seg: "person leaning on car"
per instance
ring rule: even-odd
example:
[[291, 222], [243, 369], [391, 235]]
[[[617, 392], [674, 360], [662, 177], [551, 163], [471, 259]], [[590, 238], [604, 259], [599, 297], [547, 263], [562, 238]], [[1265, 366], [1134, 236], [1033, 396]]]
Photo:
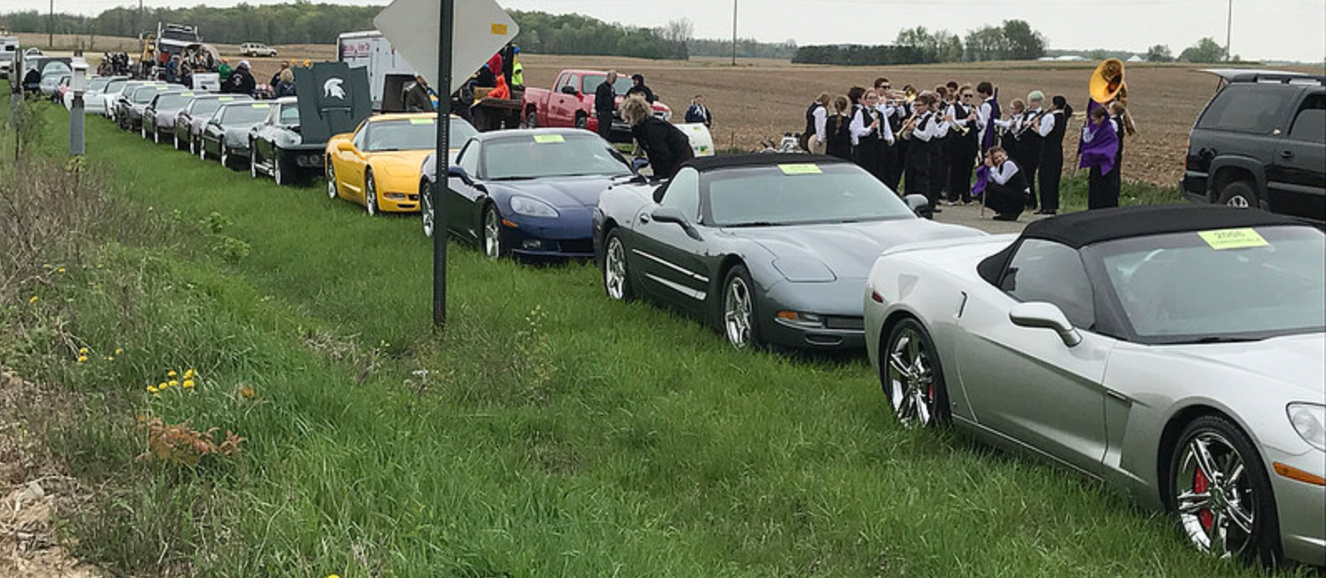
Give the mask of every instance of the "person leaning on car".
[[625, 100], [622, 105], [622, 116], [631, 127], [632, 135], [646, 155], [655, 178], [671, 178], [683, 163], [694, 157], [694, 152], [686, 135], [670, 123], [654, 116], [651, 105], [641, 96], [633, 95]]
[[596, 87], [594, 104], [595, 114], [598, 121], [598, 134], [606, 140], [610, 137], [613, 112], [616, 107], [616, 96], [614, 84], [619, 74], [615, 71], [608, 71], [605, 80]]

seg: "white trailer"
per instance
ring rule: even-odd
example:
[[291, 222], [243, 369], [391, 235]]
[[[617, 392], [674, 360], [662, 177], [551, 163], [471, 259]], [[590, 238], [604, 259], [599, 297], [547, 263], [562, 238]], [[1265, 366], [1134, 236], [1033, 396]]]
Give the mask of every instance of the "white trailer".
[[347, 64], [353, 68], [361, 67], [366, 68], [374, 110], [384, 112], [396, 112], [404, 110], [403, 93], [406, 86], [413, 81], [416, 70], [398, 53], [380, 31], [369, 31], [345, 33], [338, 36], [338, 60]]
[[0, 36], [0, 78], [11, 78], [18, 59], [19, 38], [15, 36]]

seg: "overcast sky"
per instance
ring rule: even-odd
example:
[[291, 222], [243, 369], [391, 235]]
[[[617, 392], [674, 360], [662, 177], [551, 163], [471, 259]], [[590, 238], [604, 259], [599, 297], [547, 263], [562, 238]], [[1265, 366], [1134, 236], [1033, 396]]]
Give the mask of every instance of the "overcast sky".
[[[1047, 37], [1050, 49], [1109, 48], [1141, 52], [1153, 44], [1167, 44], [1175, 55], [1207, 35], [1224, 44], [1229, 3], [1225, 0], [984, 0], [739, 0], [738, 35], [772, 43], [791, 39], [800, 44], [850, 43], [875, 44], [891, 43], [900, 29], [918, 26], [963, 34], [975, 28], [1013, 18], [1023, 19]], [[1233, 6], [1232, 52], [1248, 59], [1321, 62], [1326, 55], [1326, 0], [1236, 0]], [[683, 16], [694, 23], [696, 38], [731, 38], [732, 0], [498, 0], [502, 7], [558, 13], [576, 12], [624, 24], [652, 27]], [[55, 11], [95, 14], [109, 7], [138, 4], [130, 0], [55, 0]], [[48, 8], [48, 0], [0, 0], [0, 12]], [[190, 0], [143, 0], [147, 6], [177, 6], [197, 4]], [[348, 4], [388, 4], [387, 0], [320, 0]], [[232, 6], [241, 0], [208, 0], [209, 6]], [[281, 0], [245, 0], [250, 4], [272, 4]]]

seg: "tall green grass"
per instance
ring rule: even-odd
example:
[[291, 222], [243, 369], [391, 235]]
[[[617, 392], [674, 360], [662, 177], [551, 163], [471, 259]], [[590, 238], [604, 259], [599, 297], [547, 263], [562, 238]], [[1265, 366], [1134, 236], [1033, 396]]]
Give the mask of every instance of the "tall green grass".
[[[118, 230], [61, 279], [40, 287], [38, 304], [5, 303], [7, 314], [31, 327], [56, 327], [70, 339], [36, 338], [7, 347], [13, 362], [84, 397], [89, 409], [53, 442], [80, 477], [103, 489], [91, 507], [68, 520], [78, 553], [119, 573], [237, 577], [340, 576], [1256, 576], [1264, 573], [1190, 552], [1167, 519], [1136, 510], [1129, 498], [1036, 461], [993, 452], [950, 433], [904, 431], [892, 421], [875, 377], [864, 360], [807, 360], [731, 350], [715, 332], [646, 305], [608, 302], [593, 268], [582, 263], [546, 268], [487, 262], [471, 247], [451, 245], [450, 324], [440, 335], [430, 329], [430, 249], [414, 218], [370, 218], [350, 203], [328, 200], [319, 184], [285, 189], [140, 140], [89, 118], [88, 161], [108, 169], [118, 197], [139, 209], [146, 236]], [[140, 413], [247, 437], [236, 459], [204, 459], [196, 469], [135, 461], [145, 439], [131, 424]], [[156, 398], [144, 390], [168, 370], [190, 367], [202, 376], [193, 391], [175, 388]], [[48, 153], [57, 155], [65, 114], [51, 109]], [[69, 342], [90, 348], [93, 361], [77, 364]], [[114, 362], [103, 359], [116, 346], [125, 350]]]

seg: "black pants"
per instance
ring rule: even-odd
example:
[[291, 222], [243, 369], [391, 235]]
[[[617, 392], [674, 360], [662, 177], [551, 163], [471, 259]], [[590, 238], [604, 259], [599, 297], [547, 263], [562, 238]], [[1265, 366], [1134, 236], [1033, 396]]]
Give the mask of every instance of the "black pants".
[[1019, 143], [1019, 158], [1015, 157], [1015, 161], [1025, 177], [1030, 188], [1027, 198], [1027, 207], [1034, 210], [1037, 206], [1037, 193], [1036, 188], [1038, 171], [1040, 163], [1040, 147], [1026, 141], [1024, 135], [1024, 142]]
[[1117, 207], [1119, 203], [1119, 167], [1116, 166], [1109, 174], [1102, 175], [1098, 167], [1091, 167], [1088, 178], [1088, 209], [1095, 209]]
[[1026, 204], [1026, 192], [1022, 190], [1017, 190], [1007, 185], [1000, 185], [991, 180], [987, 184], [984, 194], [986, 206], [994, 211], [998, 215], [1011, 218], [1015, 218], [1023, 212]]
[[951, 202], [961, 201], [965, 203], [971, 201], [971, 179], [979, 143], [973, 133], [963, 137], [954, 139], [950, 151], [947, 176], [947, 199]]
[[930, 157], [928, 187], [927, 195], [934, 206], [939, 200], [943, 198], [947, 183], [947, 165], [945, 161], [948, 152], [949, 140], [946, 138], [930, 142]]
[[881, 139], [871, 138], [861, 138], [854, 152], [855, 163], [877, 178], [882, 183], [886, 183], [886, 157], [887, 143]]
[[896, 192], [900, 190], [899, 188], [905, 169], [908, 141], [899, 139], [891, 146], [887, 147], [885, 155], [886, 170], [884, 182], [888, 187]]
[[597, 127], [597, 133], [605, 140], [610, 140], [610, 136], [612, 127], [612, 111], [596, 111], [596, 116], [598, 120]]
[[1058, 212], [1060, 204], [1060, 187], [1064, 160], [1061, 151], [1056, 155], [1051, 152], [1043, 156], [1038, 176], [1039, 186], [1040, 207], [1042, 211], [1051, 212]]
[[932, 204], [935, 199], [930, 197], [931, 182], [930, 173], [931, 163], [930, 144], [918, 144], [914, 142], [909, 144], [905, 165], [905, 175], [903, 184], [905, 188], [906, 194], [920, 194], [931, 198]]

